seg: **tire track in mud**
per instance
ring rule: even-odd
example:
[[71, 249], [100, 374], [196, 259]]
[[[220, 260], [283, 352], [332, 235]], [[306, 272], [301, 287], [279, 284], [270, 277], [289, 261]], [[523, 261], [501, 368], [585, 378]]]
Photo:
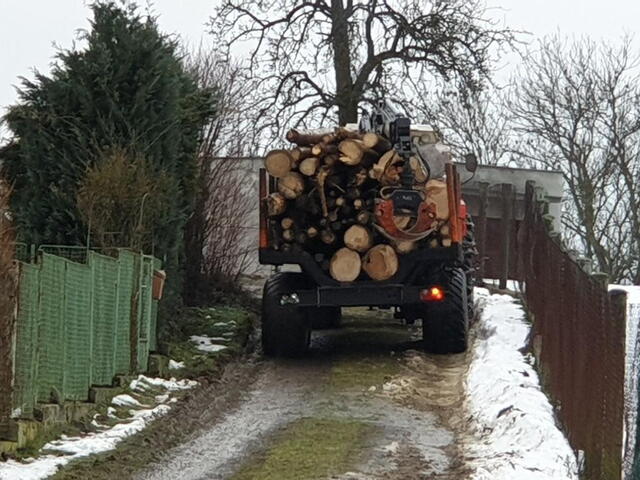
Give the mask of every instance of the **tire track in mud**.
[[[345, 328], [315, 333], [309, 358], [294, 360], [268, 360], [258, 366], [257, 377], [241, 404], [186, 443], [168, 452], [166, 460], [138, 475], [137, 479], [233, 479], [258, 478], [283, 480], [293, 478], [374, 479], [464, 479], [467, 474], [459, 447], [457, 432], [462, 431], [464, 425], [463, 398], [463, 382], [467, 367], [467, 355], [432, 356], [419, 352], [417, 340], [420, 328], [409, 329], [392, 320], [387, 312], [356, 309], [345, 315]], [[305, 432], [318, 443], [311, 449], [304, 442], [289, 438], [292, 427], [300, 424], [303, 419], [315, 419], [321, 425], [332, 422], [342, 425], [363, 425], [367, 434], [358, 444], [340, 445], [339, 434], [335, 445], [323, 445], [321, 432]], [[325, 465], [314, 461], [314, 456], [321, 457], [323, 451], [337, 454], [349, 450], [348, 458]]]

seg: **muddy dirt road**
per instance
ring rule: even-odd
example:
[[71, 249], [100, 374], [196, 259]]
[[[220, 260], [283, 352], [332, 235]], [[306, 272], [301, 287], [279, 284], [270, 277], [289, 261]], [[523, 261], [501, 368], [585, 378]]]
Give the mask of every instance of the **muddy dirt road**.
[[182, 445], [168, 452], [165, 460], [137, 475], [138, 479], [184, 479], [287, 480], [311, 478], [353, 479], [464, 479], [467, 473], [458, 450], [457, 432], [463, 423], [462, 400], [462, 383], [467, 365], [467, 355], [437, 357], [419, 353], [419, 328], [410, 329], [391, 319], [389, 313], [364, 309], [346, 310], [342, 329], [314, 332], [311, 353], [307, 358], [295, 360], [266, 360], [257, 364], [256, 378], [240, 403]]

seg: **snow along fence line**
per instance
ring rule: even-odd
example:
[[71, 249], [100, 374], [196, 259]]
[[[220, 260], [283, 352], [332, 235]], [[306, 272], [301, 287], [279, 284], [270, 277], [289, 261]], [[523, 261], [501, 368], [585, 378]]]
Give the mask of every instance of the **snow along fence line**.
[[640, 443], [638, 439], [638, 433], [640, 433], [638, 412], [640, 408], [638, 390], [640, 383], [640, 286], [609, 285], [609, 291], [622, 290], [627, 293], [626, 352], [625, 364], [624, 409], [624, 440], [623, 463], [623, 478], [627, 480], [640, 479]]
[[548, 393], [572, 447], [583, 461], [583, 472], [586, 479], [621, 480], [624, 435], [623, 420], [625, 373], [626, 293], [617, 291], [608, 293], [606, 276], [592, 275], [564, 247], [559, 235], [552, 231], [552, 220], [548, 213], [548, 204], [540, 199], [545, 197], [531, 182], [527, 182], [525, 201], [525, 216], [517, 231], [518, 272], [522, 273], [526, 306], [532, 322], [532, 344], [543, 385]]
[[466, 406], [469, 412], [471, 438], [463, 442], [466, 462], [473, 470], [471, 480], [578, 480], [576, 456], [564, 436], [556, 425], [553, 408], [541, 388], [531, 353], [522, 353], [527, 349], [530, 330], [523, 307], [517, 299], [510, 295], [490, 294], [486, 289], [476, 288], [474, 294], [478, 319], [473, 347], [470, 351], [471, 361], [466, 380]]

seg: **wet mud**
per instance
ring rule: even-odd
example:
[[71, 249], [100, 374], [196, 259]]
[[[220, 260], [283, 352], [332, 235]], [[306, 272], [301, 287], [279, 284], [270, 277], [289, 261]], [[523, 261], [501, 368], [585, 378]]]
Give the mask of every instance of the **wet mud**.
[[352, 309], [345, 312], [342, 329], [314, 332], [310, 354], [307, 358], [290, 360], [264, 360], [256, 363], [252, 382], [239, 402], [194, 433], [180, 445], [167, 451], [162, 460], [138, 474], [136, 479], [237, 479], [278, 480], [314, 478], [341, 479], [465, 479], [467, 472], [459, 448], [459, 436], [464, 427], [463, 385], [468, 359], [466, 355], [432, 356], [420, 352], [420, 328], [404, 326], [387, 312], [367, 309]]

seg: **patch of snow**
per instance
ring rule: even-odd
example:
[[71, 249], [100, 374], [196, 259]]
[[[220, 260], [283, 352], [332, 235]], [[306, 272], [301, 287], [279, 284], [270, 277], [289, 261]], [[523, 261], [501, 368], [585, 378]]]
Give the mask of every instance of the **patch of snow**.
[[156, 395], [154, 399], [155, 399], [156, 403], [162, 404], [160, 403], [166, 403], [169, 398], [169, 396], [168, 394], [165, 394], [161, 395]]
[[206, 336], [199, 336], [195, 335], [190, 337], [190, 340], [195, 344], [197, 349], [202, 352], [213, 353], [218, 352], [227, 348], [227, 346], [213, 343], [214, 338]]
[[168, 368], [171, 370], [177, 370], [181, 369], [185, 367], [185, 363], [183, 361], [181, 362], [176, 361], [170, 358]]
[[92, 433], [79, 437], [65, 437], [49, 443], [44, 446], [44, 450], [56, 452], [60, 455], [45, 455], [24, 463], [13, 460], [0, 463], [0, 480], [38, 480], [47, 478], [55, 474], [60, 467], [76, 459], [90, 455], [104, 452], [113, 449], [124, 439], [142, 430], [151, 420], [168, 412], [170, 407], [166, 405], [160, 405], [154, 408], [135, 411], [133, 419], [126, 423], [120, 423], [109, 429], [96, 433]]
[[144, 392], [150, 389], [163, 389], [171, 391], [188, 390], [198, 385], [197, 381], [185, 379], [181, 380], [177, 380], [173, 377], [168, 380], [161, 378], [153, 378], [143, 375], [139, 375], [136, 379], [132, 380], [129, 386], [132, 391]]
[[578, 478], [576, 458], [568, 442], [556, 425], [552, 407], [540, 387], [537, 373], [520, 351], [527, 343], [530, 328], [525, 319], [524, 311], [516, 299], [507, 295], [490, 295], [486, 289], [475, 289], [475, 296], [480, 312], [476, 336], [467, 381], [467, 395], [466, 402], [471, 419], [472, 441], [465, 446], [467, 459], [474, 470], [471, 478], [475, 480], [551, 480], [562, 479], [573, 480]]
[[123, 406], [142, 407], [142, 404], [137, 400], [131, 396], [127, 394], [121, 394], [113, 397], [111, 404], [118, 406]]
[[11, 418], [18, 418], [22, 415], [22, 411], [20, 407], [19, 407], [11, 411]]
[[116, 414], [117, 410], [111, 406], [107, 408], [107, 417], [110, 418], [114, 419], [117, 418]]
[[609, 285], [609, 290], [621, 289], [627, 292], [626, 344], [625, 351], [625, 373], [624, 402], [625, 406], [624, 419], [624, 429], [623, 462], [624, 478], [632, 478], [632, 472], [635, 453], [638, 409], [639, 405], [638, 392], [638, 379], [640, 375], [640, 347], [639, 343], [640, 315], [640, 286], [613, 285]]
[[226, 322], [217, 322], [212, 325], [215, 327], [234, 327], [236, 326], [236, 322], [232, 320], [230, 320]]
[[382, 446], [382, 450], [387, 453], [393, 454], [397, 453], [399, 447], [399, 443], [397, 441], [393, 441], [393, 442], [383, 447]]

